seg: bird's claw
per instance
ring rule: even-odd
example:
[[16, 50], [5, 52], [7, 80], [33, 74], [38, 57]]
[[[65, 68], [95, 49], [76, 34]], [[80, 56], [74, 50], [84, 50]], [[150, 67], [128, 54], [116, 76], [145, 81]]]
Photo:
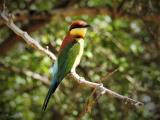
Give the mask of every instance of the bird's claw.
[[79, 77], [79, 82], [81, 85], [82, 81], [83, 83], [84, 77]]
[[101, 83], [100, 82], [99, 87], [103, 87], [103, 83]]
[[71, 73], [72, 75], [77, 77], [78, 78], [78, 82], [81, 84], [84, 80], [84, 77], [82, 77], [78, 76], [76, 72], [75, 71], [71, 71]]
[[71, 71], [71, 74], [74, 76], [76, 76], [76, 72], [75, 71]]

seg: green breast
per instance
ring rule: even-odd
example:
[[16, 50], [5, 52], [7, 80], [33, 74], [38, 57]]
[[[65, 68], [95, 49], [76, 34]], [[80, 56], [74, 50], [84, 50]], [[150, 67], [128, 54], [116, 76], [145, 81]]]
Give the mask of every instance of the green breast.
[[65, 76], [66, 76], [67, 73], [72, 72], [73, 72], [79, 63], [82, 55], [83, 53], [84, 44], [84, 40], [82, 39], [78, 39], [76, 40], [75, 40], [71, 43], [66, 46], [61, 52], [59, 55], [57, 61], [58, 67], [57, 71], [58, 70], [57, 74], [58, 76], [56, 77], [60, 78], [58, 77], [63, 78]]

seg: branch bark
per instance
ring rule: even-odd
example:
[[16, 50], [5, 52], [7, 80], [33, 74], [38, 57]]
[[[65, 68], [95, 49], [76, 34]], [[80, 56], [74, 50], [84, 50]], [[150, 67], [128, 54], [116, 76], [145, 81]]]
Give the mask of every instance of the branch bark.
[[[0, 56], [4, 55], [13, 48], [16, 44], [20, 42], [25, 42], [20, 40], [22, 39], [17, 35], [13, 33], [11, 33], [11, 35], [3, 41], [0, 45]], [[36, 31], [36, 30], [41, 28], [43, 26], [48, 22], [47, 20], [43, 21], [45, 20], [41, 21], [43, 20], [37, 22], [31, 21], [32, 22], [22, 27], [22, 29], [23, 29], [29, 33]]]
[[[47, 55], [54, 61], [56, 60], [56, 56], [51, 52], [48, 50], [44, 48], [35, 40], [30, 36], [29, 35], [27, 32], [23, 31], [15, 25], [10, 17], [9, 18], [7, 14], [4, 10], [2, 13], [1, 11], [1, 16], [5, 24], [16, 34], [24, 39], [27, 44], [39, 51], [46, 55]], [[126, 104], [129, 104], [137, 107], [143, 105], [143, 103], [132, 99], [125, 96], [119, 94], [103, 86], [103, 84], [102, 84], [91, 82], [78, 75], [77, 73], [70, 73], [70, 75], [69, 76], [73, 78], [78, 82], [80, 83], [78, 84], [84, 85], [88, 87], [95, 88], [99, 90], [101, 95], [106, 94], [107, 94], [113, 97], [115, 97], [121, 100]]]
[[5, 22], [6, 25], [16, 34], [25, 40], [26, 43], [34, 48], [39, 50], [39, 51], [44, 53], [48, 55], [52, 60], [56, 60], [56, 56], [51, 52], [47, 49], [43, 48], [39, 43], [30, 36], [29, 37], [28, 33], [22, 30], [13, 23], [12, 18], [9, 18], [9, 15], [7, 18], [5, 11], [3, 11], [2, 13], [1, 11], [1, 16]]

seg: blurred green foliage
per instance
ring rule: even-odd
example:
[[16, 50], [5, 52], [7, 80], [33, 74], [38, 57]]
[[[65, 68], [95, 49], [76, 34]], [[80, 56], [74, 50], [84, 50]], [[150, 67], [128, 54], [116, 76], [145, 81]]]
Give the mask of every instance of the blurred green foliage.
[[[145, 103], [144, 107], [140, 108], [136, 108], [129, 106], [118, 100], [104, 95], [99, 99], [93, 107], [91, 113], [86, 113], [81, 120], [117, 120], [121, 119], [126, 120], [156, 120], [160, 119], [160, 60], [159, 58], [160, 54], [159, 50], [156, 46], [159, 37], [153, 37], [151, 33], [147, 30], [155, 31], [156, 25], [154, 22], [147, 22], [141, 19], [129, 19], [125, 17], [116, 18], [112, 16], [104, 15], [97, 15], [93, 16], [84, 15], [80, 16], [75, 16], [58, 19], [53, 19], [40, 29], [30, 35], [37, 40], [45, 47], [49, 44], [53, 44], [51, 50], [56, 51], [58, 50], [64, 37], [67, 32], [69, 23], [74, 20], [83, 19], [93, 26], [87, 31], [87, 35], [85, 39], [85, 51], [79, 67], [77, 71], [81, 75], [94, 82], [97, 82], [113, 70], [118, 68], [118, 72], [108, 79], [103, 81], [103, 85], [119, 93], [141, 101]], [[30, 77], [12, 70], [12, 66], [20, 70], [29, 70], [35, 73], [38, 73], [42, 75], [50, 76], [50, 69], [52, 65], [52, 61], [46, 56], [40, 53], [31, 47], [23, 43], [19, 43], [4, 56], [0, 56], [0, 80], [1, 84], [0, 91], [0, 120], [47, 120], [51, 119], [60, 120], [75, 120], [82, 111], [83, 111], [85, 102], [87, 98], [93, 90], [79, 85], [73, 80], [67, 78], [62, 83], [51, 99], [48, 108], [45, 113], [42, 113], [41, 108], [48, 89], [43, 83]], [[6, 0], [9, 11], [24, 10], [35, 10], [40, 12], [47, 11], [51, 11], [57, 4], [57, 0], [14, 0], [16, 1]], [[122, 0], [81, 0], [73, 5], [72, 7], [104, 7], [113, 8], [121, 4]], [[150, 11], [149, 15], [153, 12], [154, 14], [153, 7], [155, 12], [159, 11], [158, 1], [146, 0], [142, 0], [135, 2], [135, 0], [131, 0], [121, 8], [127, 10], [133, 4], [145, 6], [152, 6], [141, 12]], [[8, 28], [3, 26], [0, 30], [0, 44], [12, 33]], [[19, 22], [18, 25], [20, 26], [27, 23]], [[67, 0], [63, 0], [63, 2], [68, 5]], [[133, 12], [135, 10], [133, 6]]]

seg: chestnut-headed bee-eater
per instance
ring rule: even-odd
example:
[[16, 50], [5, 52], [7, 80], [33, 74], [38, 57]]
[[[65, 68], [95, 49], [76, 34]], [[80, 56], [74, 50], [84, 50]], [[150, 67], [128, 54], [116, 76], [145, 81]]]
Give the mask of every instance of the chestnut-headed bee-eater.
[[52, 78], [51, 85], [49, 89], [43, 105], [42, 110], [44, 111], [46, 108], [50, 98], [52, 94], [53, 94], [60, 83], [68, 73], [74, 73], [77, 66], [79, 65], [81, 57], [83, 53], [84, 45], [84, 39], [87, 29], [90, 25], [89, 26], [86, 22], [81, 20], [76, 20], [78, 21], [73, 21], [70, 26], [68, 33], [65, 37], [61, 45], [58, 55], [57, 59], [54, 64], [52, 68]]

